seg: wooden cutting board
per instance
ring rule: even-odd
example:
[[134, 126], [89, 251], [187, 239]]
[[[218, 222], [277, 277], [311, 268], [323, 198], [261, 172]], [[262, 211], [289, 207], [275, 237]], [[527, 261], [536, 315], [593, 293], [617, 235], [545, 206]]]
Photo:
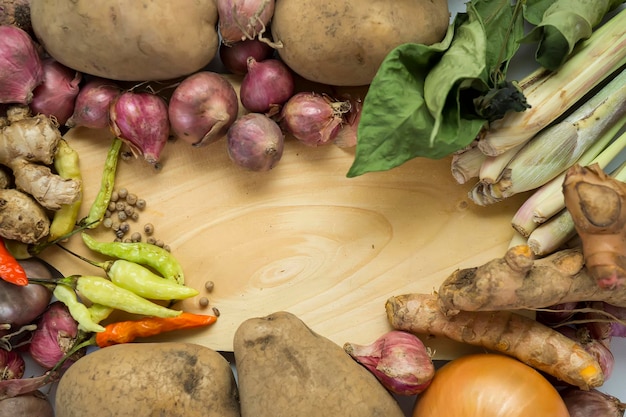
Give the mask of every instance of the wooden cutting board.
[[[509, 222], [523, 199], [514, 198], [491, 207], [477, 207], [466, 196], [471, 185], [457, 185], [450, 173], [450, 160], [415, 159], [396, 169], [349, 179], [345, 175], [353, 160], [353, 151], [331, 146], [310, 149], [290, 138], [278, 167], [267, 173], [245, 171], [228, 160], [224, 139], [203, 148], [193, 148], [182, 142], [169, 142], [163, 154], [163, 168], [158, 172], [140, 159], [120, 160], [116, 187], [124, 187], [146, 200], [148, 205], [132, 228], [139, 231], [146, 222], [154, 223], [156, 236], [168, 244], [185, 269], [187, 284], [200, 290], [201, 295], [182, 303], [179, 307], [192, 312], [210, 313], [210, 308], [201, 308], [197, 300], [205, 295], [221, 314], [216, 324], [205, 330], [177, 332], [168, 337], [202, 344], [220, 351], [231, 351], [234, 332], [242, 321], [285, 309], [297, 315], [315, 331], [341, 345], [346, 342], [369, 343], [390, 329], [386, 320], [384, 305], [389, 296], [411, 292], [432, 292], [456, 268], [475, 266], [504, 253], [513, 234]], [[81, 217], [85, 215], [99, 188], [104, 160], [112, 137], [109, 132], [78, 128], [68, 132], [65, 137], [79, 153], [84, 179], [84, 201]], [[99, 270], [56, 248], [50, 248], [41, 256], [66, 274], [102, 274]], [[443, 340], [428, 339], [427, 345], [435, 349], [437, 358], [446, 359], [459, 355], [465, 347]], [[65, 246], [94, 259], [76, 235]], [[99, 229], [89, 233], [99, 239], [113, 240], [111, 230]], [[203, 286], [208, 279], [215, 283], [214, 291], [207, 293]]]

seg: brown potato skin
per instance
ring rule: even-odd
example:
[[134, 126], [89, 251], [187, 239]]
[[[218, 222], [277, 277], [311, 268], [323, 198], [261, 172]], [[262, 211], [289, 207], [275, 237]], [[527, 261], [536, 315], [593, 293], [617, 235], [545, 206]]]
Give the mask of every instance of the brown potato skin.
[[155, 417], [159, 416], [178, 417], [239, 417], [238, 393], [233, 373], [227, 360], [217, 352], [209, 348], [192, 343], [164, 342], [160, 343], [135, 343], [116, 345], [97, 350], [81, 358], [68, 369], [59, 382], [55, 398], [56, 417]]
[[31, 20], [36, 36], [48, 53], [62, 64], [81, 72], [115, 80], [130, 81], [166, 80], [188, 75], [206, 66], [217, 53], [219, 39], [216, 31], [217, 9], [213, 0], [200, 0], [175, 2], [168, 0], [143, 0], [123, 2], [108, 0], [31, 0]]
[[300, 416], [351, 417], [402, 417], [403, 413], [396, 401], [371, 373], [351, 358], [341, 347], [330, 340], [315, 333], [293, 314], [286, 312], [277, 312], [265, 317], [248, 319], [241, 324], [234, 335], [234, 351], [237, 368], [242, 417], [287, 417]]
[[441, 41], [445, 35], [450, 21], [450, 15], [447, 0], [398, 0], [391, 2], [387, 0], [279, 0], [276, 4], [271, 27], [274, 40], [282, 42], [284, 47], [278, 49], [278, 53], [288, 66], [305, 79], [325, 84], [339, 86], [358, 86], [370, 84], [385, 56], [395, 47], [403, 43], [416, 43], [431, 44]]

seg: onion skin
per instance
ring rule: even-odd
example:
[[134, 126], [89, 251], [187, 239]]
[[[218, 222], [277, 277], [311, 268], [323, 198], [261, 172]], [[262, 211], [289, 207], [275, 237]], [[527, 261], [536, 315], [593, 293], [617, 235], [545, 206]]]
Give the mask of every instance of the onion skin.
[[275, 59], [269, 59], [262, 61], [257, 61], [252, 57], [247, 58], [247, 72], [242, 81], [240, 89], [240, 97], [243, 106], [250, 111], [260, 113], [269, 112], [274, 107], [279, 107], [282, 105], [294, 95], [295, 83], [293, 75], [288, 67], [280, 61]]
[[168, 106], [164, 99], [152, 93], [126, 91], [113, 100], [109, 109], [109, 124], [113, 133], [128, 145], [135, 157], [142, 157], [150, 164], [158, 168], [161, 153], [168, 140], [170, 132], [170, 125], [168, 115]]
[[43, 69], [41, 60], [31, 37], [23, 30], [13, 25], [5, 25], [0, 27], [0, 103], [7, 103], [28, 104], [32, 101], [34, 89], [43, 82]]
[[584, 390], [574, 387], [570, 387], [561, 391], [561, 395], [568, 409], [570, 417], [619, 417], [624, 416], [625, 404], [615, 397], [603, 393], [595, 389], [588, 390]]
[[65, 126], [72, 128], [73, 127], [81, 126], [93, 129], [103, 129], [109, 127], [109, 108], [111, 103], [121, 94], [122, 90], [115, 82], [101, 78], [94, 78], [81, 87], [75, 100], [73, 113], [65, 123]]
[[352, 343], [347, 343], [342, 347], [351, 357], [364, 366], [390, 391], [399, 395], [415, 395], [424, 391], [430, 384], [435, 372], [430, 353], [418, 337], [408, 332], [393, 330], [383, 335], [370, 345], [360, 345]]
[[350, 101], [336, 101], [327, 96], [311, 92], [299, 92], [292, 96], [283, 106], [280, 115], [280, 123], [284, 130], [290, 133], [299, 141], [305, 145], [314, 147], [331, 143], [336, 137], [343, 123], [343, 115], [351, 109]]
[[237, 117], [239, 109], [239, 101], [235, 89], [229, 81], [219, 74], [208, 71], [202, 71], [194, 74], [186, 78], [176, 87], [169, 101], [168, 112], [172, 132], [174, 136], [194, 146], [205, 146], [218, 140], [224, 136]]
[[254, 171], [266, 171], [270, 170], [276, 166], [282, 157], [284, 146], [284, 135], [277, 123], [265, 115], [257, 113], [250, 113], [238, 118], [228, 131], [227, 138], [227, 148], [230, 159], [238, 165], [247, 169]]
[[474, 354], [460, 357], [449, 362], [437, 371], [430, 386], [418, 396], [412, 417], [529, 417], [569, 417], [568, 410], [559, 393], [541, 374], [534, 369], [513, 358], [498, 354]]
[[[29, 353], [34, 361], [47, 371], [51, 369], [73, 348], [78, 332], [78, 324], [71, 316], [67, 307], [58, 301], [51, 304], [38, 321], [38, 328], [33, 332], [33, 336], [29, 348]], [[63, 366], [69, 366], [76, 358], [71, 358]]]
[[50, 117], [54, 117], [60, 125], [64, 125], [73, 112], [76, 98], [79, 92], [79, 85], [82, 79], [82, 74], [63, 65], [57, 61], [51, 58], [47, 58], [42, 61], [43, 73], [43, 82], [33, 90], [33, 98], [30, 104], [30, 108], [33, 114], [43, 114]]
[[248, 72], [247, 64], [248, 58], [251, 57], [258, 61], [262, 61], [272, 57], [274, 50], [270, 45], [257, 39], [247, 39], [242, 41], [233, 43], [229, 45], [224, 43], [220, 45], [219, 53], [221, 62], [228, 71], [237, 75], [244, 75]]
[[218, 18], [219, 31], [223, 42], [227, 44], [249, 39], [253, 39], [258, 36], [262, 36], [266, 28], [274, 13], [275, 0], [216, 0], [219, 19]]

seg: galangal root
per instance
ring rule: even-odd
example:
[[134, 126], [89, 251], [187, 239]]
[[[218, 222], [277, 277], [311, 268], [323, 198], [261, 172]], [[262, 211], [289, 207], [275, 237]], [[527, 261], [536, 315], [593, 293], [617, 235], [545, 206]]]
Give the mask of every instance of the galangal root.
[[622, 288], [626, 282], [626, 184], [606, 174], [597, 164], [588, 166], [574, 165], [567, 171], [563, 184], [563, 191], [566, 209], [570, 212], [577, 232], [580, 238], [585, 259], [585, 264], [589, 274], [596, 280], [598, 285], [603, 288]]
[[504, 257], [491, 260], [481, 266], [456, 270], [442, 283], [438, 291], [439, 299], [443, 309], [449, 314], [459, 311], [487, 311], [546, 308], [557, 304], [582, 301], [602, 301], [617, 306], [626, 307], [626, 288], [610, 289], [599, 287], [586, 266], [584, 256], [580, 248], [564, 249], [543, 258], [535, 259], [531, 249], [526, 245], [519, 245], [508, 249]]
[[386, 303], [387, 318], [393, 328], [423, 335], [443, 336], [455, 341], [477, 346], [512, 356], [533, 367], [581, 389], [588, 389], [601, 386], [604, 381], [604, 375], [598, 361], [577, 342], [562, 334], [528, 317], [509, 311], [481, 312], [470, 312], [462, 311], [452, 315], [447, 315], [442, 311], [439, 297], [435, 294], [407, 294], [389, 298]]
[[49, 166], [53, 164], [58, 145], [62, 138], [56, 122], [52, 119], [42, 115], [32, 116], [27, 106], [13, 106], [7, 110], [7, 117], [0, 117], [0, 164], [9, 169], [3, 171], [2, 189], [0, 196], [0, 236], [29, 244], [37, 242], [48, 234], [50, 223], [46, 210], [55, 211], [80, 199], [82, 186], [81, 181], [73, 179], [65, 179], [53, 172]]

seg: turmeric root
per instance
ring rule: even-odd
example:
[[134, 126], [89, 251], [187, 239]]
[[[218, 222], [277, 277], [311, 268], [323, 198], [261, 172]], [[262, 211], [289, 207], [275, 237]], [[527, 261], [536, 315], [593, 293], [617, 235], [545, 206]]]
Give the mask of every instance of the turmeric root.
[[79, 181], [72, 179], [64, 179], [54, 173], [46, 166], [53, 163], [55, 154], [61, 135], [55, 122], [51, 119], [43, 115], [31, 116], [27, 110], [18, 106], [7, 111], [7, 117], [3, 123], [5, 125], [0, 131], [0, 163], [12, 170], [16, 188], [30, 195], [45, 208], [52, 210], [58, 210], [62, 205], [74, 203], [80, 196], [81, 186]]
[[585, 266], [583, 254], [580, 248], [564, 249], [543, 258], [535, 259], [531, 250], [527, 245], [519, 245], [508, 249], [504, 257], [491, 260], [481, 266], [457, 270], [444, 280], [438, 291], [438, 296], [445, 311], [449, 313], [461, 310], [468, 311], [486, 311], [545, 308], [553, 305], [581, 301], [600, 301], [626, 308], [626, 288], [611, 289], [600, 288]]
[[429, 294], [407, 294], [389, 298], [385, 305], [389, 323], [396, 329], [424, 335], [443, 336], [456, 341], [478, 346], [512, 356], [533, 367], [581, 389], [588, 389], [603, 385], [604, 378], [600, 365], [581, 345], [564, 335], [528, 317], [508, 311], [486, 312], [463, 312], [448, 317], [440, 308], [440, 303], [437, 295]]
[[44, 209], [31, 197], [22, 192], [15, 189], [0, 189], [0, 236], [6, 239], [14, 240], [29, 244], [33, 244], [38, 242], [49, 233], [50, 222]]
[[603, 288], [613, 288], [626, 286], [626, 183], [619, 181], [604, 173], [597, 163], [589, 166], [575, 165], [568, 169], [563, 184], [563, 192], [566, 206], [572, 217], [575, 228], [581, 240], [585, 263], [590, 275], [596, 279], [598, 285]]

